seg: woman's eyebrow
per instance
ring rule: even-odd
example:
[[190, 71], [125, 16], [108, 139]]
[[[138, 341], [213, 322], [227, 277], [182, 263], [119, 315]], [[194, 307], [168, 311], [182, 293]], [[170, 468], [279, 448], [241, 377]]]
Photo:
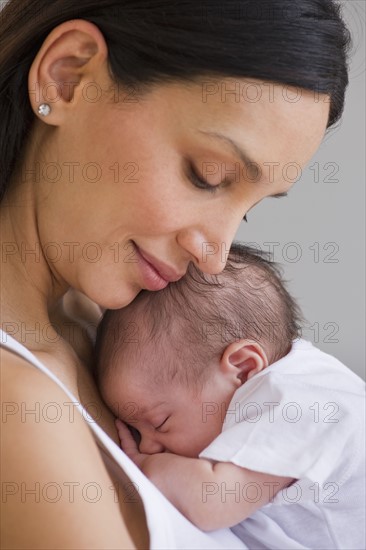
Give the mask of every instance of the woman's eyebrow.
[[235, 154], [242, 162], [247, 168], [249, 168], [254, 165], [259, 167], [259, 163], [257, 162], [245, 151], [234, 141], [229, 137], [219, 133], [207, 131], [199, 130], [197, 131], [211, 137], [219, 139], [223, 141], [228, 144]]

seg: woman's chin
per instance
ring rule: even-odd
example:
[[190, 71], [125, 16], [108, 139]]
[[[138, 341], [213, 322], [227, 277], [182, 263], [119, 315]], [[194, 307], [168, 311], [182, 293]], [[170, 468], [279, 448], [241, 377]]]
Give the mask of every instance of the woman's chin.
[[117, 289], [117, 292], [106, 291], [102, 292], [95, 293], [95, 297], [89, 296], [93, 301], [99, 305], [103, 310], [108, 309], [114, 310], [115, 309], [119, 309], [127, 306], [134, 300], [141, 290], [140, 286], [134, 285], [129, 285], [123, 284], [120, 286], [125, 288]]

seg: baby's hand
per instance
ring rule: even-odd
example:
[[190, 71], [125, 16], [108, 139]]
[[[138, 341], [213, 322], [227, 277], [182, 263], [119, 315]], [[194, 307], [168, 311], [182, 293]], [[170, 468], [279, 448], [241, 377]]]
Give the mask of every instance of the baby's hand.
[[119, 437], [122, 450], [126, 453], [129, 458], [141, 469], [143, 469], [143, 464], [150, 455], [139, 452], [138, 446], [130, 431], [125, 423], [118, 419], [116, 419], [115, 422]]

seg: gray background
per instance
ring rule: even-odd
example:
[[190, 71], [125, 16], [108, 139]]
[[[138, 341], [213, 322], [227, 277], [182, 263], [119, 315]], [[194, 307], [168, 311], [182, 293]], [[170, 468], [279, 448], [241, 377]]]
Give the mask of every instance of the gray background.
[[302, 335], [322, 350], [335, 356], [359, 375], [365, 377], [365, 140], [365, 1], [348, 0], [342, 3], [344, 17], [352, 33], [353, 45], [351, 52], [350, 83], [347, 93], [345, 110], [341, 121], [335, 128], [328, 131], [317, 153], [308, 164], [286, 198], [265, 200], [248, 214], [248, 223], [243, 222], [235, 239], [250, 243], [256, 243], [266, 251], [271, 247], [263, 243], [273, 243], [274, 259], [282, 265], [285, 277], [289, 282], [288, 288], [297, 299], [308, 322]]

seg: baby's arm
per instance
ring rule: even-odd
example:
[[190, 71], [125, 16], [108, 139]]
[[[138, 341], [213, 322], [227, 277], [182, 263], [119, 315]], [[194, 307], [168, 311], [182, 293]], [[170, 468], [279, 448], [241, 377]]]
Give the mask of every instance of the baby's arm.
[[144, 473], [185, 516], [200, 529], [207, 531], [232, 526], [242, 521], [271, 500], [276, 493], [294, 481], [292, 478], [276, 476], [253, 471], [229, 463], [221, 462], [213, 463], [208, 460], [199, 458], [188, 458], [169, 453], [159, 453], [151, 455], [140, 453], [137, 446], [128, 429], [122, 422], [117, 421], [117, 426], [123, 450], [141, 469]]

